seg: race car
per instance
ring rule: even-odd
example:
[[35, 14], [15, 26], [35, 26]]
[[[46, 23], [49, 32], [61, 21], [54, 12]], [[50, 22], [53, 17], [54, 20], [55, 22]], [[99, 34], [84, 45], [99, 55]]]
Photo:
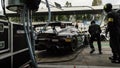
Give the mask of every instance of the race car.
[[[85, 41], [84, 43], [86, 37], [85, 36], [84, 34], [80, 32], [77, 28], [74, 28], [76, 27], [71, 25], [73, 24], [68, 23], [70, 24], [66, 23], [57, 22], [53, 23], [50, 23], [48, 27], [50, 27], [43, 30], [41, 30], [38, 32], [37, 33], [35, 43], [36, 41], [36, 49], [41, 49], [43, 48], [47, 50], [48, 51], [64, 50], [71, 51], [73, 52], [77, 50], [80, 46], [84, 46]], [[36, 26], [35, 27], [35, 28], [39, 26], [38, 25]]]

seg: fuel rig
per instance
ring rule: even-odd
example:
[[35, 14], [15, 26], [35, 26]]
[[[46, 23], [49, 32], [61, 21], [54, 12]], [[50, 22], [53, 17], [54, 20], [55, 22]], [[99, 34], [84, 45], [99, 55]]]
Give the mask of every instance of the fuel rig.
[[[8, 19], [7, 23], [6, 21], [0, 21], [0, 66], [4, 68], [25, 68], [25, 67], [28, 63], [30, 67], [33, 68], [37, 68], [37, 62], [36, 64], [35, 54], [34, 37], [32, 23], [32, 14], [36, 12], [38, 10], [40, 2], [42, 1], [40, 0], [8, 0], [7, 5], [5, 5], [5, 0], [1, 0], [2, 8], [3, 8], [4, 16]], [[9, 20], [8, 16], [7, 16], [5, 8], [6, 9], [7, 9], [11, 11], [16, 12], [19, 14], [20, 14], [21, 22], [20, 24], [11, 23]]]

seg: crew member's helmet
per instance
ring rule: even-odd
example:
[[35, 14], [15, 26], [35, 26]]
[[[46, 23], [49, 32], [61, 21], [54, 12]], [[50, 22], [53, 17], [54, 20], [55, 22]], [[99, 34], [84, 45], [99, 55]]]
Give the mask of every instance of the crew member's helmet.
[[111, 3], [107, 3], [106, 5], [105, 3], [103, 10], [104, 8], [104, 11], [108, 13], [109, 12], [112, 10], [112, 4]]
[[91, 24], [95, 24], [95, 21], [93, 20], [92, 19]]

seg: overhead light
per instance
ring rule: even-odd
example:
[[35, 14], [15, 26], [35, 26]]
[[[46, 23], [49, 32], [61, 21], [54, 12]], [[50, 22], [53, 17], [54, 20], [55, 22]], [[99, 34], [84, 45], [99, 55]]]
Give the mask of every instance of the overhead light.
[[25, 0], [8, 0], [8, 4], [6, 8], [11, 11], [18, 11], [22, 9], [23, 9], [24, 2], [23, 1]]

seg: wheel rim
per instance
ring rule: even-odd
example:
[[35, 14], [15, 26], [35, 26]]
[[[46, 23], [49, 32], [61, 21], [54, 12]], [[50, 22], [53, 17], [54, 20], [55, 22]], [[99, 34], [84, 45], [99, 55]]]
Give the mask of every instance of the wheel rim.
[[71, 44], [71, 49], [73, 52], [76, 51], [77, 45], [77, 41], [75, 37], [73, 37], [73, 40]]

